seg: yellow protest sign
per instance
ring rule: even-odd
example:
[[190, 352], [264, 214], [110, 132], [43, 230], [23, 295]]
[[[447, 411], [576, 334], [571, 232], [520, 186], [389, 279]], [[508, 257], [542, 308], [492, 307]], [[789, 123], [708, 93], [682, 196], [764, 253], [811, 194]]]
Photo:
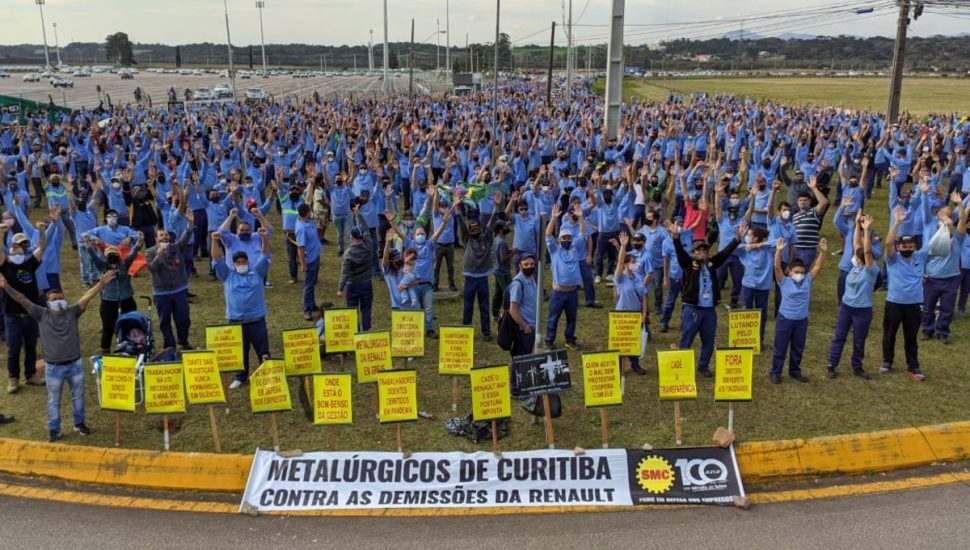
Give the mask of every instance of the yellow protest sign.
[[290, 394], [286, 378], [286, 369], [284, 361], [268, 359], [249, 377], [250, 389], [250, 402], [253, 413], [288, 411], [292, 409]]
[[761, 341], [760, 340], [760, 334], [761, 310], [731, 310], [729, 313], [729, 321], [728, 344], [728, 348], [749, 348], [753, 350], [754, 354], [760, 354]]
[[215, 351], [197, 351], [183, 352], [182, 357], [184, 380], [189, 405], [222, 403], [226, 402]]
[[219, 372], [235, 372], [244, 370], [244, 362], [242, 331], [241, 325], [218, 325], [206, 327], [206, 349], [215, 352]]
[[585, 407], [595, 407], [622, 404], [622, 395], [620, 375], [620, 352], [614, 351], [583, 353], [582, 359]]
[[736, 348], [732, 349], [718, 349], [715, 353], [716, 368], [715, 375], [714, 397], [715, 401], [748, 401], [752, 400], [753, 376], [753, 351], [749, 348]]
[[425, 351], [424, 332], [424, 311], [418, 310], [396, 310], [391, 310], [391, 349], [393, 358], [423, 357]]
[[383, 423], [409, 421], [417, 420], [418, 409], [416, 395], [416, 372], [412, 369], [400, 369], [392, 371], [384, 371], [377, 374], [378, 390], [378, 405], [379, 421]]
[[641, 343], [642, 317], [641, 312], [609, 311], [608, 349], [617, 350], [621, 356], [629, 356], [638, 357], [642, 354]]
[[444, 375], [468, 375], [474, 363], [474, 327], [466, 326], [441, 326], [439, 333], [439, 346], [438, 373]]
[[372, 383], [377, 381], [377, 375], [380, 371], [392, 369], [392, 360], [390, 348], [390, 331], [373, 331], [357, 333], [354, 335], [355, 349], [355, 359], [357, 371], [357, 383]]
[[353, 421], [351, 375], [346, 373], [337, 374], [322, 374], [313, 376], [313, 406], [314, 416], [313, 423], [317, 425], [351, 424]]
[[472, 369], [469, 373], [472, 392], [472, 412], [474, 421], [482, 421], [511, 418], [511, 403], [510, 370], [508, 365], [496, 365], [498, 366], [479, 367]]
[[696, 399], [697, 395], [694, 350], [658, 351], [659, 396], [661, 401], [670, 400]]
[[145, 365], [143, 373], [145, 398], [145, 412], [149, 414], [170, 414], [185, 413], [186, 407], [183, 374], [183, 365], [179, 363], [160, 363]]
[[286, 376], [299, 376], [315, 374], [321, 372], [321, 365], [318, 330], [314, 328], [305, 328], [301, 329], [283, 330], [282, 335]]
[[358, 330], [358, 310], [349, 308], [324, 309], [324, 323], [326, 347], [327, 353], [355, 352], [355, 335]]
[[102, 357], [100, 377], [101, 408], [105, 410], [135, 412], [135, 393], [137, 357], [117, 356], [106, 355]]

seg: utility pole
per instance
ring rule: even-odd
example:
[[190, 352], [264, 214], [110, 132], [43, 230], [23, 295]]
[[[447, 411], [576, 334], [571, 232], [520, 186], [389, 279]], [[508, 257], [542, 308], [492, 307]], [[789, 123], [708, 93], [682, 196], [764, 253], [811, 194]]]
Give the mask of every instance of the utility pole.
[[497, 162], [498, 154], [496, 145], [497, 123], [498, 91], [499, 57], [500, 16], [500, 0], [496, 0], [496, 17], [493, 72], [493, 90], [491, 136], [491, 142], [490, 147], [492, 155], [491, 159], [492, 163]]
[[625, 5], [625, 0], [612, 0], [612, 6], [610, 24], [610, 37], [607, 53], [606, 104], [606, 138], [611, 139], [616, 139], [618, 134], [622, 103], [623, 63], [623, 32]]
[[566, 95], [567, 101], [571, 100], [572, 94], [573, 62], [573, 37], [572, 14], [572, 0], [569, 0], [569, 6], [567, 41], [567, 64], [566, 87]]
[[738, 36], [738, 46], [737, 53], [736, 66], [737, 70], [741, 70], [742, 66], [742, 47], [744, 27], [743, 20], [740, 24], [740, 28]]
[[411, 37], [410, 44], [408, 66], [409, 64], [409, 86], [408, 88], [410, 97], [413, 97], [413, 89], [414, 67], [414, 28], [415, 22], [412, 17], [411, 26]]
[[[450, 74], [452, 70], [450, 51], [450, 0], [446, 0], [446, 70], [446, 74]], [[467, 33], [466, 35], [466, 50], [467, 48]]]
[[899, 12], [897, 24], [897, 34], [895, 43], [888, 109], [887, 110], [887, 117], [890, 122], [894, 122], [898, 119], [899, 112], [905, 53], [905, 45], [907, 37], [907, 29], [909, 22], [910, 0], [902, 0], [898, 2], [899, 6]]
[[227, 36], [227, 42], [229, 66], [229, 74], [232, 86], [232, 97], [235, 97], [236, 88], [235, 87], [235, 74], [233, 62], [232, 49], [228, 15], [228, 0], [224, 0], [224, 6], [226, 26]]
[[386, 96], [390, 91], [389, 68], [388, 31], [387, 0], [383, 0], [383, 23], [384, 27], [383, 54], [383, 74], [382, 91]]
[[263, 74], [265, 76], [267, 73], [267, 64], [265, 46], [264, 34], [263, 25], [262, 10], [265, 5], [265, 0], [257, 0], [256, 5], [259, 14], [260, 28], [261, 46], [261, 50]]
[[370, 28], [369, 33], [370, 37], [368, 45], [368, 70], [372, 72], [374, 69], [373, 46], [373, 30]]
[[53, 21], [52, 25], [54, 30], [55, 38], [55, 48], [57, 61], [57, 65], [60, 66], [62, 65], [60, 54], [59, 46], [59, 42], [57, 30], [57, 23]]
[[440, 72], [441, 69], [440, 64], [440, 19], [436, 19], [436, 29], [437, 27], [436, 36], [436, 72]]
[[35, 2], [39, 7], [40, 15], [42, 23], [42, 32], [44, 49], [45, 59], [45, 69], [49, 70], [51, 67], [48, 47], [46, 39], [46, 25], [44, 21], [43, 10], [43, 5], [45, 4], [45, 0], [35, 0]]
[[551, 95], [552, 85], [555, 42], [555, 31], [556, 23], [554, 20], [551, 25], [551, 33], [550, 42], [549, 59], [547, 77], [546, 104], [547, 106], [551, 105]]

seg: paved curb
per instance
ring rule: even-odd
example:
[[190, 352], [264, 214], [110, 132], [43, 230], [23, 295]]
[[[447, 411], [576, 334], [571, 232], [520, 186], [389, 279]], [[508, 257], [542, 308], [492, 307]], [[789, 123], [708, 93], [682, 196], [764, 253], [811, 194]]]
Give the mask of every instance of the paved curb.
[[[252, 455], [165, 452], [51, 444], [0, 437], [0, 472], [19, 475], [42, 476], [77, 482], [155, 489], [240, 493], [244, 490], [253, 459]], [[804, 439], [743, 443], [737, 445], [737, 459], [746, 486], [816, 476], [898, 470], [936, 463], [970, 459], [970, 421], [915, 428]]]

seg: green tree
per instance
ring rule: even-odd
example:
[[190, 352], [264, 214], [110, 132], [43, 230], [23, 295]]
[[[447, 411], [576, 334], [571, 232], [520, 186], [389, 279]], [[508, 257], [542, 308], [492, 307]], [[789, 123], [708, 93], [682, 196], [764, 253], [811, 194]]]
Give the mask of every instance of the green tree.
[[137, 64], [133, 57], [132, 44], [127, 34], [123, 32], [119, 32], [106, 36], [105, 43], [105, 47], [107, 54], [107, 58], [121, 65], [126, 66]]

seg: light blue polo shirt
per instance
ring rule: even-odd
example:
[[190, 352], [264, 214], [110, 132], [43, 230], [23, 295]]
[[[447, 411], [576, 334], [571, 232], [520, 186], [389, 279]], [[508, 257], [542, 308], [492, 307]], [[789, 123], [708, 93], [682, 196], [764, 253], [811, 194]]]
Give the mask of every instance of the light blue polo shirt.
[[901, 255], [897, 252], [891, 256], [886, 256], [885, 263], [888, 274], [888, 284], [889, 288], [886, 301], [900, 304], [923, 304], [923, 277], [926, 265], [927, 255], [926, 250], [917, 250], [909, 260], [903, 259]]
[[617, 297], [615, 305], [615, 309], [619, 311], [641, 311], [641, 301], [643, 294], [643, 287], [639, 282], [632, 279], [624, 273], [614, 280]]
[[811, 289], [813, 280], [810, 273], [806, 273], [804, 280], [799, 284], [795, 283], [790, 276], [786, 276], [779, 285], [779, 289], [782, 297], [779, 313], [787, 319], [795, 321], [807, 319], [809, 311], [809, 305], [811, 294]]
[[576, 286], [583, 284], [580, 270], [580, 261], [585, 261], [587, 256], [586, 237], [579, 235], [573, 239], [571, 247], [567, 250], [560, 245], [555, 237], [547, 236], [546, 241], [548, 252], [551, 259], [553, 285]]
[[315, 224], [312, 219], [306, 222], [298, 218], [295, 224], [295, 239], [297, 246], [304, 247], [306, 264], [310, 264], [319, 260], [322, 247], [320, 241]]
[[537, 288], [534, 278], [527, 278], [520, 272], [513, 280], [510, 284], [510, 303], [518, 304], [519, 308], [519, 312], [523, 319], [534, 329], [537, 322], [536, 292]]
[[758, 290], [769, 290], [773, 286], [774, 272], [773, 264], [775, 248], [769, 245], [751, 250], [746, 250], [743, 244], [737, 248], [741, 251], [741, 260], [744, 267], [744, 275], [742, 281], [742, 286]]
[[423, 245], [418, 245], [413, 238], [409, 238], [403, 245], [403, 249], [414, 248], [417, 252], [417, 256], [415, 266], [415, 273], [417, 280], [423, 283], [431, 283], [433, 280], [433, 270], [435, 243], [428, 237]]
[[529, 252], [535, 254], [537, 251], [537, 239], [539, 227], [539, 220], [536, 216], [530, 215], [523, 219], [520, 214], [513, 217], [514, 223], [514, 229], [513, 248], [521, 252]]
[[263, 279], [269, 271], [270, 255], [266, 254], [259, 259], [247, 274], [241, 275], [228, 265], [225, 258], [212, 262], [215, 273], [224, 283], [224, 293], [226, 305], [226, 317], [231, 322], [246, 322], [255, 321], [265, 318], [267, 311], [265, 299]]
[[845, 288], [842, 300], [843, 304], [850, 307], [857, 308], [872, 308], [872, 294], [879, 271], [879, 267], [873, 263], [873, 266], [867, 269], [864, 265], [859, 267], [853, 266], [848, 272], [845, 281]]
[[678, 262], [676, 251], [673, 240], [669, 236], [663, 240], [662, 247], [662, 254], [664, 258], [669, 258], [668, 278], [671, 280], [681, 280], [683, 276], [683, 272], [681, 267]]

